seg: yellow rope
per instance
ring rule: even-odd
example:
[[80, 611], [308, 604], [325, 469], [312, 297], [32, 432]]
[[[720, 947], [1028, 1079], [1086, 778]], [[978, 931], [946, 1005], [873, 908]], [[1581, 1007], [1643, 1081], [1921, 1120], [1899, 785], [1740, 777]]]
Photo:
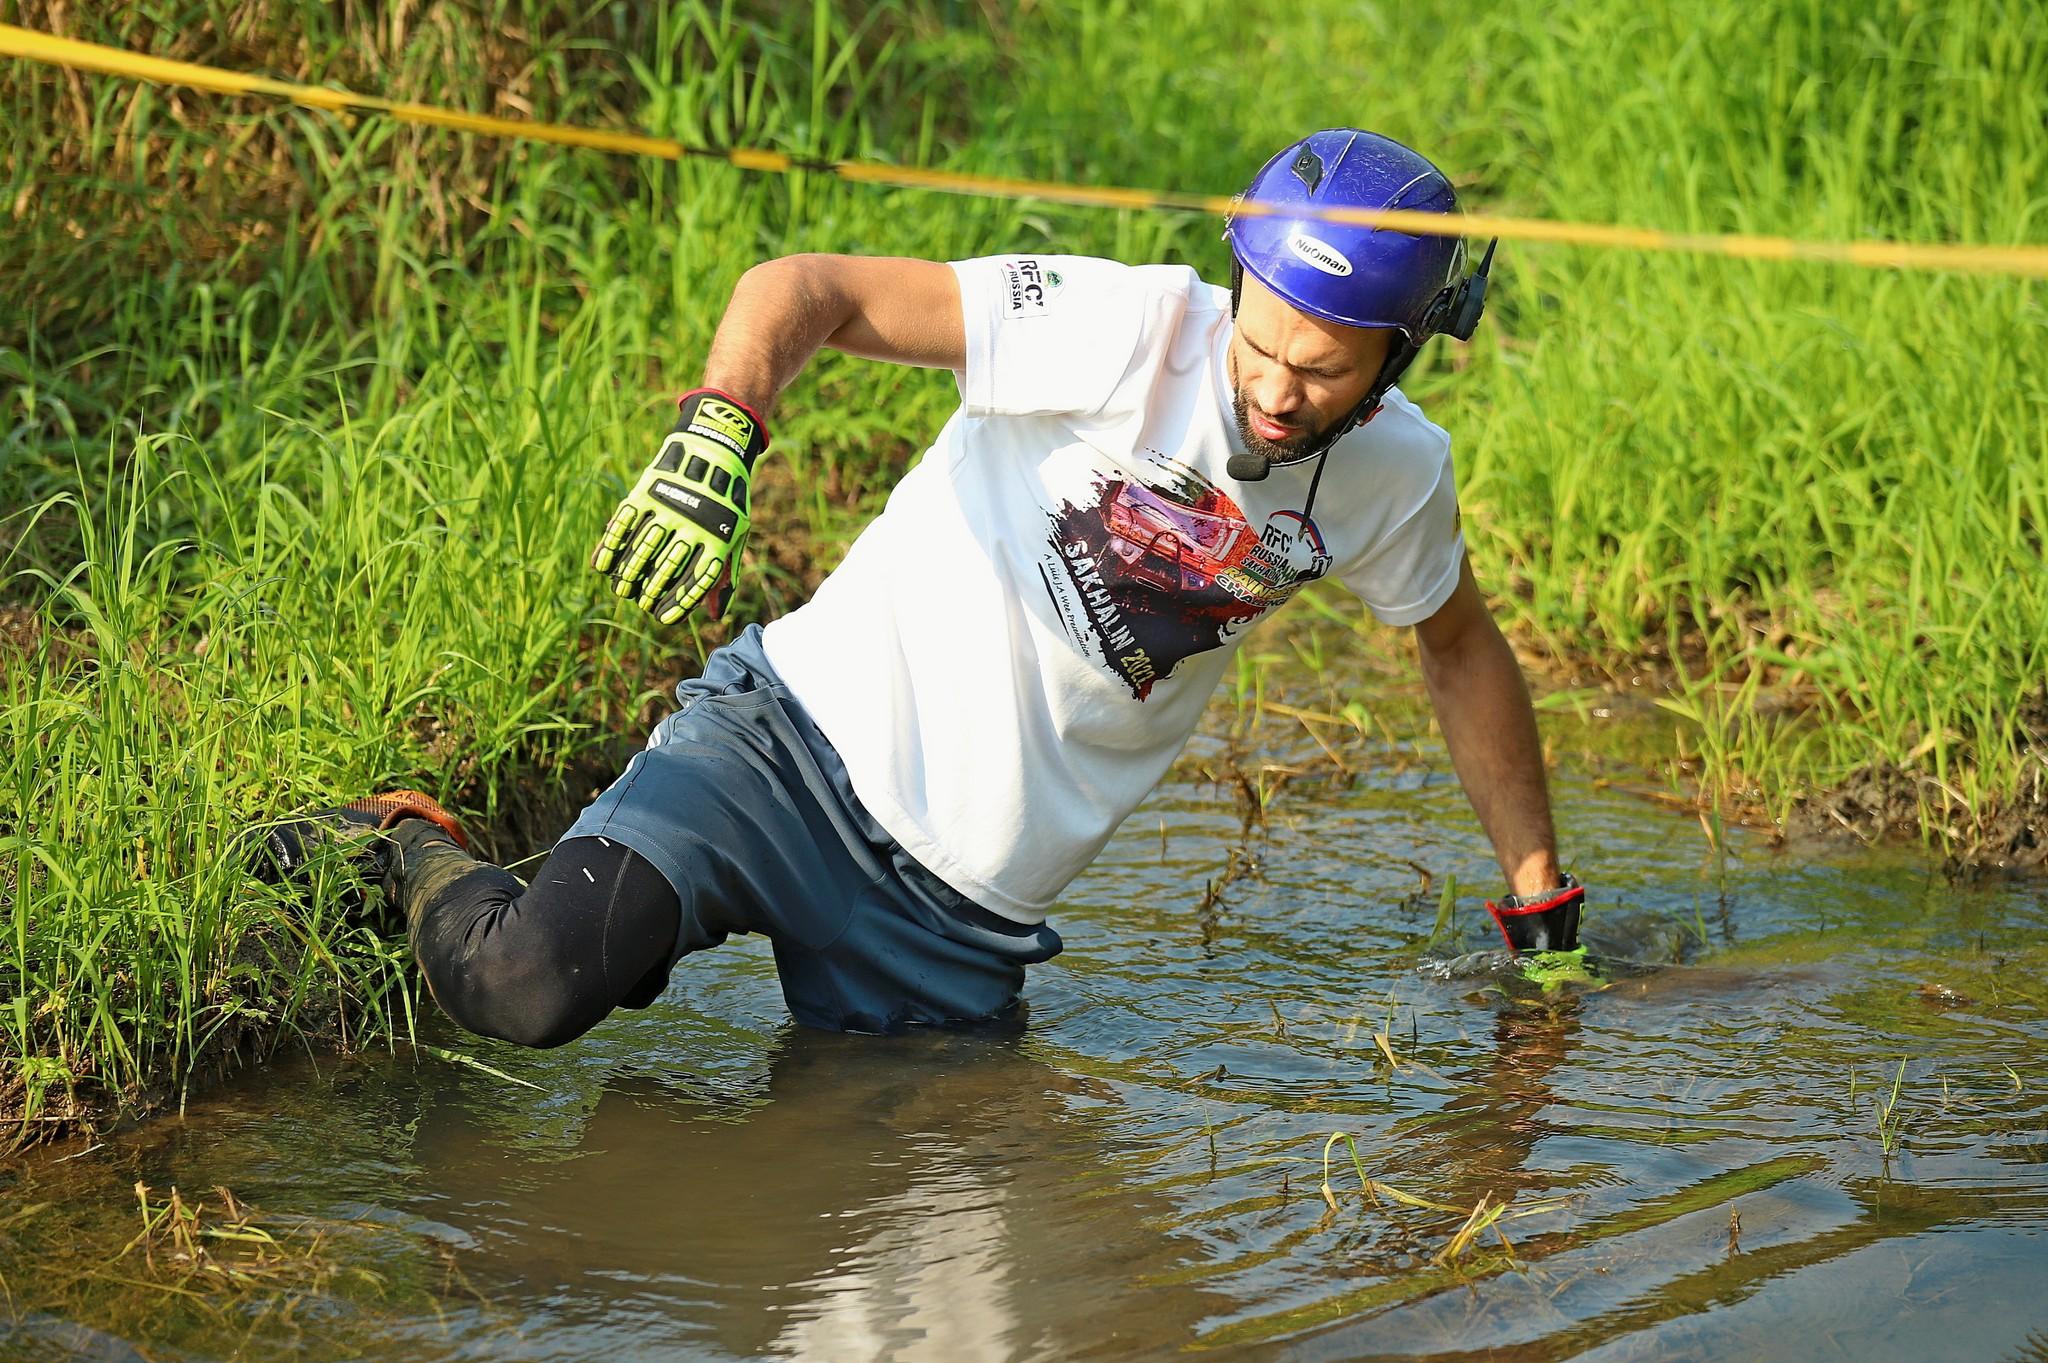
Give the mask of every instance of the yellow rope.
[[689, 157], [721, 160], [741, 170], [772, 173], [812, 170], [852, 182], [1008, 199], [1030, 199], [1082, 206], [1250, 214], [1281, 213], [1335, 223], [1392, 229], [1416, 235], [1485, 237], [1642, 251], [1704, 254], [1743, 259], [1824, 262], [1878, 268], [1960, 271], [2048, 278], [2048, 247], [1861, 241], [1815, 241], [1763, 235], [1680, 233], [1630, 227], [1472, 214], [1449, 216], [1425, 212], [1279, 205], [1178, 191], [1098, 186], [977, 175], [866, 162], [814, 160], [762, 149], [701, 147], [642, 134], [509, 119], [262, 77], [149, 56], [0, 23], [0, 53], [59, 66], [227, 94], [259, 95], [330, 112], [372, 115], [488, 136], [536, 141], [619, 154], [677, 160]]

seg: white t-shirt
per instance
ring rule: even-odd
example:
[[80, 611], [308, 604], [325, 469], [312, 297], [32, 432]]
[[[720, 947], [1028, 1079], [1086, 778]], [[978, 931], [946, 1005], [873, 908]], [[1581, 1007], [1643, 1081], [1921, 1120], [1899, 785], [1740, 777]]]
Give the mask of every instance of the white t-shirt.
[[1182, 266], [1134, 266], [1084, 257], [1036, 256], [958, 261], [967, 342], [961, 406], [809, 603], [764, 630], [768, 658], [841, 755], [858, 798], [917, 860], [974, 902], [1021, 923], [1036, 923], [1170, 766], [1251, 625], [1310, 580], [1334, 572], [1387, 624], [1409, 625], [1433, 615], [1455, 588], [1463, 552], [1448, 436], [1396, 390], [1373, 421], [1341, 438], [1329, 453], [1309, 522], [1301, 515], [1315, 461], [1277, 467], [1262, 482], [1233, 481], [1224, 466], [1239, 444], [1225, 354], [1231, 331], [1228, 293]]

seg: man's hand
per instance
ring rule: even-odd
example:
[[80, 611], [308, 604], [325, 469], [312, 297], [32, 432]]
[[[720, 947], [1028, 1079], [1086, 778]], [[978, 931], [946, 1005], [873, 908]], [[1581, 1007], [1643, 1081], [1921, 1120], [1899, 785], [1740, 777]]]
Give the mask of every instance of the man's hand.
[[592, 568], [610, 576], [615, 595], [633, 598], [661, 624], [673, 624], [702, 602], [710, 619], [720, 618], [729, 602], [734, 571], [750, 527], [749, 486], [753, 465], [770, 442], [765, 426], [745, 404], [713, 388], [696, 390], [681, 399], [679, 420], [654, 460], [608, 521], [592, 559]]
[[770, 443], [761, 415], [822, 345], [869, 358], [959, 370], [965, 365], [965, 333], [957, 277], [943, 262], [803, 254], [765, 262], [748, 270], [734, 289], [705, 363], [705, 387], [683, 397], [681, 418], [654, 461], [610, 518], [591, 561], [593, 568], [610, 576], [615, 594], [635, 599], [662, 624], [673, 624], [701, 603], [710, 619], [723, 615], [749, 525], [749, 485], [754, 462]]
[[1513, 952], [1570, 951], [1578, 945], [1578, 926], [1585, 893], [1578, 880], [1558, 869], [1543, 755], [1528, 690], [1516, 659], [1495, 624], [1466, 563], [1454, 592], [1436, 614], [1415, 626], [1424, 677], [1456, 770], [1509, 881], [1510, 895], [1486, 904]]

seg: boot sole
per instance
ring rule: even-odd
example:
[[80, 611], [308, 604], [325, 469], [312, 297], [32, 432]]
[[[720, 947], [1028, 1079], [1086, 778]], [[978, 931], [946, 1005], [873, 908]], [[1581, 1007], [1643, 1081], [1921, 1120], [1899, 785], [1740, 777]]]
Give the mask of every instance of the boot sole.
[[374, 818], [378, 831], [386, 831], [405, 818], [420, 818], [434, 824], [447, 834], [465, 851], [471, 850], [469, 841], [457, 818], [431, 797], [419, 791], [403, 789], [381, 793], [351, 802], [345, 808]]

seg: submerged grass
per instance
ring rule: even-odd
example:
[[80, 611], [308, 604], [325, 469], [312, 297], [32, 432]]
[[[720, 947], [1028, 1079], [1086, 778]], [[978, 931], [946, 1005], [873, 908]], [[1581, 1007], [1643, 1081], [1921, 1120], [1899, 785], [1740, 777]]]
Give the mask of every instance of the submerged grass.
[[[593, 588], [585, 542], [698, 366], [730, 284], [758, 258], [804, 248], [953, 256], [1020, 247], [1187, 261], [1221, 278], [1214, 222], [956, 199], [484, 142], [19, 66], [0, 71], [0, 279], [0, 928], [0, 1100], [21, 1116], [58, 1119], [305, 1032], [370, 1045], [407, 1032], [417, 1003], [397, 951], [345, 922], [333, 895], [291, 912], [221, 855], [241, 823], [402, 779], [490, 821], [637, 717], [659, 680], [718, 634], [657, 636]], [[1070, 0], [995, 17], [919, 0], [863, 6], [666, 2], [595, 10], [547, 0], [389, 10], [286, 0], [162, 0], [93, 9], [0, 0], [1, 19], [173, 56], [467, 107], [834, 156], [1227, 192], [1300, 129], [1358, 120], [1431, 150], [1484, 208], [1681, 228], [2005, 243], [2048, 240], [2048, 12], [2021, 0], [1868, 7], [1776, 0], [1760, 9], [1407, 5], [1169, 6]], [[1454, 433], [1474, 559], [1519, 638], [1556, 660], [1621, 677], [1651, 668], [1683, 722], [1709, 798], [1783, 817], [1802, 799], [1860, 781], [1835, 816], [1861, 827], [1916, 817], [1944, 844], [2022, 860], [2048, 844], [2010, 811], [2048, 807], [2048, 576], [2039, 571], [2048, 516], [2048, 321], [2039, 284], [1526, 248], [1503, 255], [1492, 318], [1475, 346], [1429, 359], [1408, 385]], [[741, 619], [798, 603], [956, 400], [947, 378], [824, 357], [784, 400]], [[1319, 745], [1383, 720], [1335, 689], [1296, 720]], [[1266, 667], [1318, 664], [1320, 644], [1298, 660], [1246, 661], [1233, 686], [1242, 714], [1268, 710]], [[1367, 629], [1353, 609], [1316, 599], [1326, 624]]]
[[1518, 1267], [1512, 1246], [1501, 1223], [1546, 1215], [1574, 1205], [1575, 1197], [1555, 1197], [1517, 1206], [1512, 1199], [1497, 1199], [1493, 1192], [1483, 1192], [1469, 1209], [1410, 1193], [1367, 1174], [1354, 1137], [1340, 1130], [1327, 1137], [1323, 1152], [1323, 1178], [1319, 1189], [1331, 1216], [1338, 1213], [1341, 1205], [1330, 1180], [1330, 1158], [1338, 1142], [1344, 1142], [1364, 1197], [1377, 1207], [1390, 1203], [1403, 1207], [1462, 1217], [1430, 1262], [1437, 1267], [1457, 1266], [1489, 1231], [1497, 1241], [1510, 1267]]
[[491, 1310], [491, 1302], [466, 1275], [454, 1246], [433, 1239], [398, 1235], [374, 1220], [269, 1214], [220, 1185], [197, 1197], [135, 1181], [129, 1218], [110, 1225], [96, 1195], [31, 1202], [0, 1215], [0, 1245], [16, 1283], [0, 1273], [0, 1338], [12, 1346], [9, 1357], [89, 1356], [112, 1339], [146, 1337], [161, 1344], [191, 1338], [235, 1338], [244, 1352], [252, 1339], [319, 1356], [334, 1356], [340, 1346], [328, 1337], [340, 1322], [361, 1311], [437, 1314], [456, 1301], [471, 1310]]

